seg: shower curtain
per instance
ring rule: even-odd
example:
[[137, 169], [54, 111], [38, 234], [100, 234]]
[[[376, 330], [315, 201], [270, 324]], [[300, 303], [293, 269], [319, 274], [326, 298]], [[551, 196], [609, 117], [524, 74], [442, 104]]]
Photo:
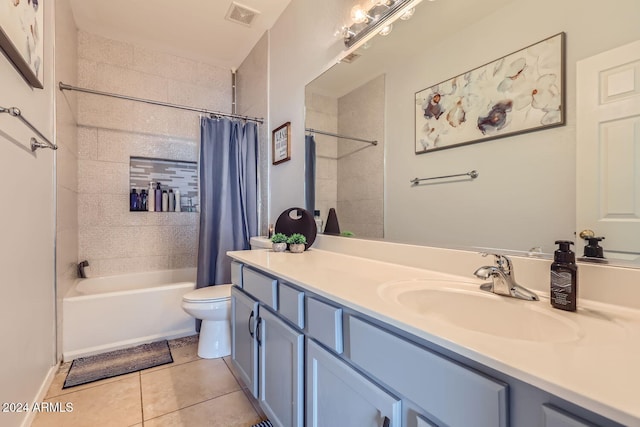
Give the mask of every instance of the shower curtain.
[[230, 260], [226, 255], [226, 251], [250, 249], [249, 238], [257, 234], [258, 225], [257, 196], [257, 159], [258, 141], [257, 124], [222, 118], [211, 119], [204, 116], [201, 120], [200, 174], [200, 193], [201, 203], [199, 241], [197, 268], [197, 288], [218, 284], [230, 283]]
[[305, 208], [313, 214], [315, 209], [315, 186], [316, 164], [316, 143], [313, 135], [306, 135], [305, 138]]

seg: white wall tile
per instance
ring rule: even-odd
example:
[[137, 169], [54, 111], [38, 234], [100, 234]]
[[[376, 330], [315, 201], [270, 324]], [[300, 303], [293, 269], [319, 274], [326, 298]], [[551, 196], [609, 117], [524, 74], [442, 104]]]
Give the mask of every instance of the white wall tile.
[[[198, 161], [200, 134], [199, 115], [196, 113], [88, 94], [78, 94], [78, 192], [78, 255], [91, 261], [93, 275], [108, 275], [136, 271], [194, 266], [197, 249], [199, 213], [171, 213], [129, 212], [129, 161], [132, 156]], [[80, 32], [78, 71], [79, 85], [136, 97], [158, 100], [227, 112], [231, 110], [231, 75], [229, 70], [136, 46]], [[255, 53], [265, 56], [266, 52]]]
[[133, 45], [124, 42], [108, 39], [82, 30], [78, 32], [78, 58], [126, 67], [131, 67], [133, 63], [133, 54], [134, 50]]

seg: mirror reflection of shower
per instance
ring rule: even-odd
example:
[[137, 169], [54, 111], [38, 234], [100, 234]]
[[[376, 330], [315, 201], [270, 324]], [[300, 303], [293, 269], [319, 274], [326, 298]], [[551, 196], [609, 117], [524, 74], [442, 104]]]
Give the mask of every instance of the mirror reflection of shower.
[[[313, 208], [320, 211], [320, 216], [325, 224], [330, 207], [336, 209], [341, 231], [353, 233], [354, 237], [369, 238], [384, 238], [383, 216], [384, 208], [384, 113], [385, 79], [383, 74], [344, 94], [327, 94], [325, 90], [315, 91], [312, 85], [307, 86], [305, 128], [316, 130], [308, 133], [313, 135], [315, 140], [315, 179], [313, 183], [307, 182], [306, 186], [308, 194], [315, 195]], [[310, 158], [307, 154], [307, 170], [313, 169]], [[340, 138], [328, 134], [354, 137], [354, 139]]]

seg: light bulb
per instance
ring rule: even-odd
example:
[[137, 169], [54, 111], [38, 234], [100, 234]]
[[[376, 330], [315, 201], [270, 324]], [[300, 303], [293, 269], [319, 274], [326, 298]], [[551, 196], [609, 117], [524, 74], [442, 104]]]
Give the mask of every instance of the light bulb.
[[414, 7], [405, 11], [400, 17], [401, 20], [408, 20], [414, 15], [415, 11], [415, 7]]
[[367, 20], [368, 16], [366, 11], [359, 5], [355, 5], [351, 10], [351, 18], [353, 22], [358, 24], [363, 23]]
[[393, 0], [370, 0], [370, 4], [371, 3], [373, 7], [380, 6], [390, 6], [394, 4], [396, 2]]
[[379, 31], [379, 35], [384, 36], [388, 35], [392, 30], [393, 29], [393, 25], [391, 24], [389, 24], [385, 26]]

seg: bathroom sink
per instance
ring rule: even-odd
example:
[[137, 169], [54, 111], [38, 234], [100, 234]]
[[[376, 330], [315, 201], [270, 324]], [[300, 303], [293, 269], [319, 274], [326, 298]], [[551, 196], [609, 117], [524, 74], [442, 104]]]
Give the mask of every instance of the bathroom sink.
[[381, 286], [378, 291], [380, 296], [423, 318], [427, 321], [444, 323], [448, 325], [485, 334], [511, 339], [538, 342], [566, 342], [581, 338], [580, 329], [576, 323], [551, 311], [542, 301], [527, 301], [501, 296], [480, 290], [478, 284], [462, 282], [437, 280], [411, 280], [407, 281], [389, 283]]

